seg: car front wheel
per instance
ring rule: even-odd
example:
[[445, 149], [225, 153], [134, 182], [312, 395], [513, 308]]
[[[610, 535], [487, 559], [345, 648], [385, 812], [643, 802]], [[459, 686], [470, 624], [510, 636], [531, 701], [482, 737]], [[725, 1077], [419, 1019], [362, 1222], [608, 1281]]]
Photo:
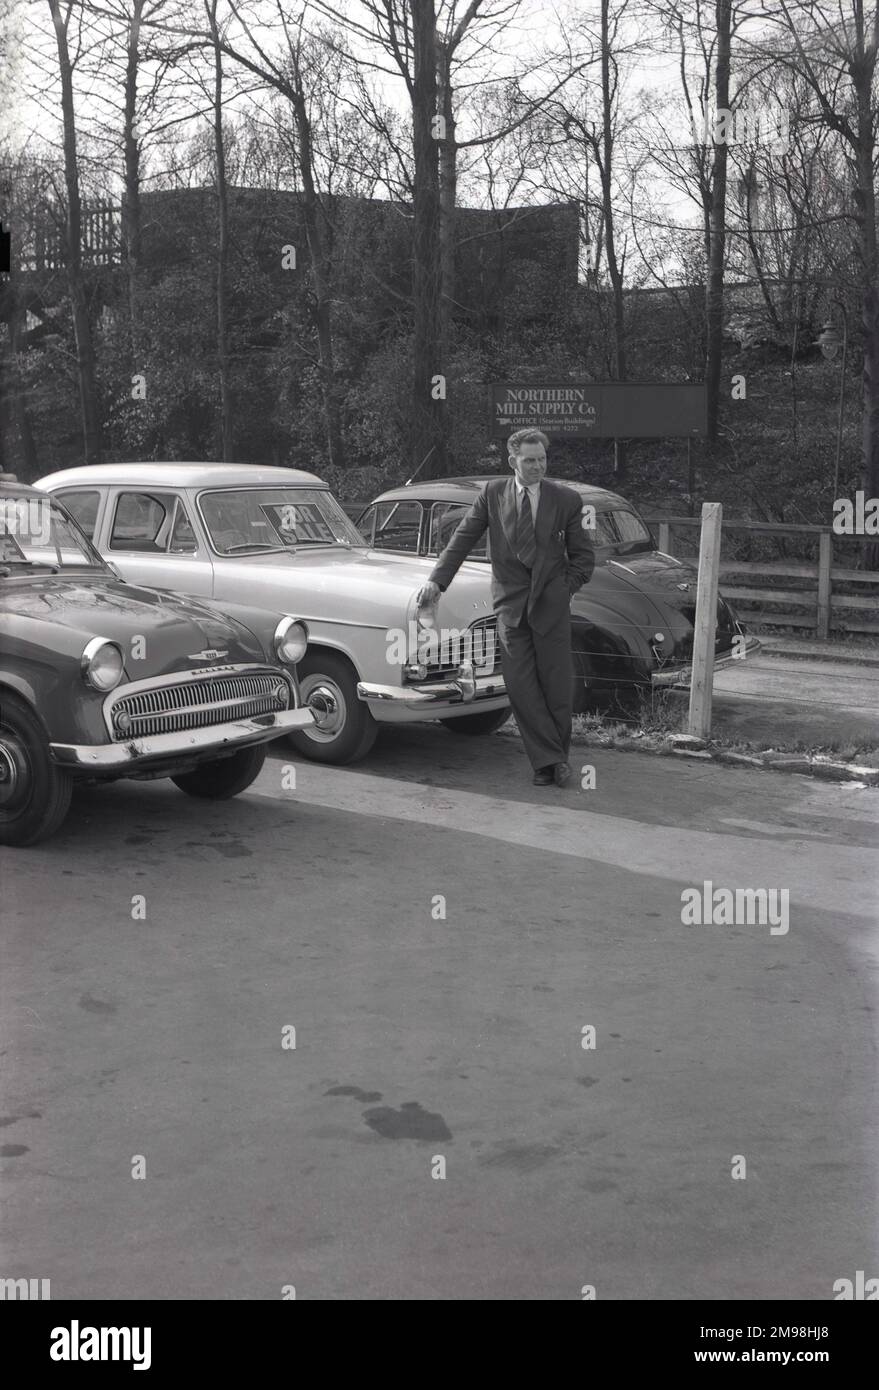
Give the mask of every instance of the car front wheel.
[[180, 790], [193, 797], [219, 800], [233, 797], [249, 787], [262, 769], [266, 755], [266, 744], [262, 743], [242, 749], [226, 758], [200, 766], [190, 772], [171, 779]]
[[453, 718], [448, 718], [438, 721], [451, 732], [474, 736], [491, 734], [504, 725], [510, 717], [511, 711], [508, 707], [504, 709], [480, 712]]
[[57, 830], [66, 816], [71, 799], [72, 780], [68, 772], [52, 762], [42, 726], [25, 703], [4, 693], [0, 698], [0, 844], [25, 847], [47, 838]]
[[377, 737], [378, 727], [372, 715], [363, 702], [358, 699], [356, 674], [345, 658], [331, 653], [308, 653], [296, 667], [302, 704], [310, 707], [315, 715], [315, 722], [289, 736], [290, 742], [304, 756], [312, 760], [339, 765], [355, 762], [367, 754]]

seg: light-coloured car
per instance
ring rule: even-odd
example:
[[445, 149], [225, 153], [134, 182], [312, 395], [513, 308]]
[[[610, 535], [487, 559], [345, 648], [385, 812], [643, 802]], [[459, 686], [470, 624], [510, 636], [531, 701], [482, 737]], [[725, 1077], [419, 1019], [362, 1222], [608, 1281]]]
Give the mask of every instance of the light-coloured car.
[[509, 711], [500, 662], [487, 567], [467, 561], [433, 612], [418, 613], [415, 597], [433, 568], [429, 559], [372, 551], [321, 479], [299, 470], [258, 465], [142, 462], [79, 467], [43, 477], [36, 486], [59, 497], [102, 554], [124, 578], [141, 585], [295, 614], [308, 627], [308, 651], [297, 670], [302, 701], [314, 711], [314, 722], [289, 737], [302, 754], [321, 761], [344, 764], [366, 755], [381, 724], [433, 719], [462, 734], [489, 733], [505, 721]]

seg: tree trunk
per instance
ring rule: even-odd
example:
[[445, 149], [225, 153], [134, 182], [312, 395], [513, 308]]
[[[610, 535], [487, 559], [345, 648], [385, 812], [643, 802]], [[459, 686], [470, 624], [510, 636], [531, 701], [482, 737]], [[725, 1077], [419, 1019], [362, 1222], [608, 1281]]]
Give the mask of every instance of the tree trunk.
[[[708, 278], [706, 305], [707, 347], [706, 370], [707, 400], [707, 437], [713, 441], [717, 439], [722, 358], [727, 166], [727, 142], [723, 139], [715, 141], [713, 165]], [[721, 112], [729, 111], [729, 92], [732, 0], [716, 0], [717, 57], [715, 75], [715, 121]]]
[[412, 20], [414, 65], [412, 97], [414, 159], [413, 218], [413, 262], [414, 342], [411, 461], [413, 470], [420, 469], [420, 477], [440, 476], [446, 471], [445, 416], [442, 400], [433, 399], [432, 377], [439, 372], [439, 303], [440, 295], [438, 146], [432, 128], [437, 105], [436, 46], [437, 39], [434, 0], [412, 0]]
[[[870, 58], [853, 65], [853, 79], [857, 100], [857, 200], [859, 215], [861, 260], [863, 265], [863, 296], [862, 319], [864, 339], [862, 454], [863, 486], [868, 498], [879, 497], [879, 247], [877, 243], [876, 192], [873, 177], [875, 150], [875, 134], [872, 90], [876, 71], [876, 50], [871, 47]], [[879, 542], [874, 538], [864, 538], [863, 557], [865, 567], [879, 571]]]
[[71, 10], [62, 16], [59, 0], [48, 0], [56, 35], [60, 72], [65, 178], [67, 197], [66, 224], [66, 268], [75, 339], [85, 464], [98, 463], [101, 458], [101, 423], [98, 405], [94, 348], [82, 267], [82, 221], [73, 90], [73, 65], [70, 58], [68, 40], [68, 26]]
[[296, 91], [291, 97], [296, 125], [300, 172], [304, 193], [303, 214], [316, 300], [316, 319], [322, 404], [329, 461], [335, 468], [344, 469], [345, 463], [339, 393], [335, 370], [332, 307], [332, 229], [323, 225], [323, 212], [315, 186], [311, 126], [297, 60], [295, 67]]
[[[863, 485], [867, 498], [879, 498], [879, 292], [874, 285], [868, 287], [864, 295], [863, 312], [864, 346], [863, 391]], [[864, 567], [871, 570], [879, 570], [879, 540], [866, 536], [863, 548]]]
[[[612, 193], [612, 165], [614, 148], [612, 122], [611, 61], [609, 26], [609, 0], [602, 0], [601, 21], [601, 60], [603, 144], [600, 166], [605, 236], [605, 251], [613, 296], [614, 358], [615, 378], [620, 381], [627, 380], [627, 352], [623, 282], [616, 251], [614, 213]], [[614, 468], [615, 480], [620, 483], [625, 482], [627, 461], [625, 441], [614, 440]]]
[[218, 249], [216, 295], [217, 323], [217, 351], [220, 381], [221, 409], [221, 455], [223, 463], [232, 461], [234, 456], [232, 407], [228, 345], [227, 281], [228, 277], [229, 227], [224, 138], [222, 125], [223, 105], [223, 82], [222, 61], [217, 24], [217, 0], [211, 0], [210, 22], [214, 47], [214, 97], [213, 104], [218, 223]]
[[136, 111], [140, 37], [144, 0], [134, 0], [127, 36], [123, 139], [124, 151], [124, 185], [122, 201], [122, 220], [123, 248], [129, 307], [129, 329], [132, 373], [138, 371], [139, 330], [138, 283], [142, 244], [142, 215], [140, 195], [140, 148], [136, 124]]
[[445, 133], [439, 147], [440, 172], [439, 177], [439, 194], [440, 198], [439, 231], [440, 285], [437, 364], [436, 371], [444, 373], [448, 364], [451, 341], [452, 308], [455, 290], [455, 220], [457, 169], [457, 156], [451, 75], [451, 57], [446, 49], [439, 45], [438, 60], [440, 111], [445, 123]]

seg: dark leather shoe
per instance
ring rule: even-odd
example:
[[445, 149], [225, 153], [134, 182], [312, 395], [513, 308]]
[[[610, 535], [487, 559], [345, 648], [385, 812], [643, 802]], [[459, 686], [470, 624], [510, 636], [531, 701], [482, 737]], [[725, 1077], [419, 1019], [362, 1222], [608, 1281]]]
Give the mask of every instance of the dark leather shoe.
[[538, 786], [547, 786], [553, 784], [554, 774], [553, 764], [548, 766], [541, 768], [535, 770], [533, 777], [533, 785]]
[[572, 775], [572, 770], [570, 766], [567, 762], [561, 762], [555, 765], [553, 772], [553, 779], [556, 785], [560, 787], [564, 787], [571, 781]]

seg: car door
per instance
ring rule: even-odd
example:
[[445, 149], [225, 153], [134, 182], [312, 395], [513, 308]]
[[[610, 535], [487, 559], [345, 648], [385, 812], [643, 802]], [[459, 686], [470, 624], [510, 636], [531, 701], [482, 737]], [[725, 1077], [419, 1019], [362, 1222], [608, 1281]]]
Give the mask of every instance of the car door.
[[205, 540], [199, 530], [195, 512], [184, 495], [172, 490], [130, 487], [114, 489], [108, 501], [108, 515], [102, 530], [104, 538], [102, 553], [129, 582], [209, 598], [213, 591], [213, 567]]

